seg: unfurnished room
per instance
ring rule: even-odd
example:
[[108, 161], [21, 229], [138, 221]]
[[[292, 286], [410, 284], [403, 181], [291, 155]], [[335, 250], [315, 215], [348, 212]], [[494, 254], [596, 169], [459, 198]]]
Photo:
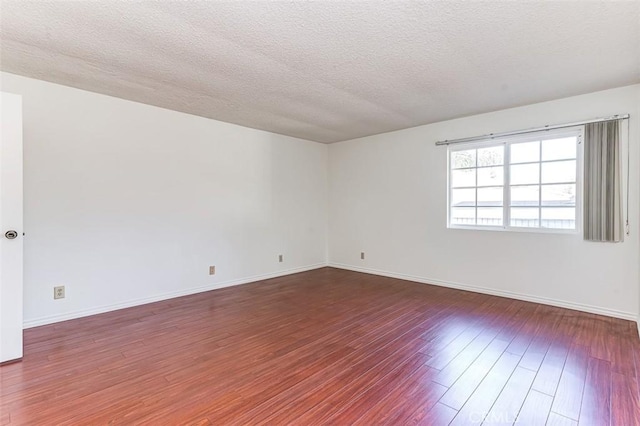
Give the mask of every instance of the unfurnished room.
[[30, 425], [473, 425], [640, 426], [640, 1], [610, 1], [158, 0], [36, 1], [0, 0], [0, 426]]

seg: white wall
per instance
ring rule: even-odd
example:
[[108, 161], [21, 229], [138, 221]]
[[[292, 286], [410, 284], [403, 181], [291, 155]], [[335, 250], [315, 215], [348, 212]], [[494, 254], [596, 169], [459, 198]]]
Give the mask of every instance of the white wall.
[[[222, 286], [324, 265], [326, 261], [327, 146], [136, 103], [5, 73], [1, 74], [1, 90], [24, 96], [25, 296], [24, 316], [27, 327]], [[53, 289], [57, 285], [66, 285], [66, 299], [53, 301]], [[209, 265], [216, 265], [217, 275], [208, 276]], [[277, 254], [284, 254], [284, 263], [278, 263]]]
[[[423, 126], [329, 145], [329, 169], [330, 265], [464, 288], [477, 288], [484, 292], [508, 295], [636, 320], [639, 312], [639, 237], [638, 190], [640, 106], [638, 100], [640, 85], [627, 87]], [[622, 244], [591, 243], [583, 241], [580, 235], [572, 235], [456, 230], [446, 228], [447, 160], [446, 147], [435, 147], [435, 141], [588, 119], [617, 113], [631, 113], [631, 217], [632, 235]], [[360, 251], [366, 252], [366, 260], [360, 260]]]
[[[1, 73], [1, 90], [23, 95], [24, 112], [25, 228], [25, 325], [31, 326], [324, 265], [327, 258], [336, 266], [543, 301], [633, 319], [640, 315], [640, 268], [638, 196], [640, 85], [465, 118], [331, 145], [323, 145], [197, 117], [31, 79]], [[446, 147], [434, 147], [434, 141], [577, 120], [623, 112], [631, 113], [631, 191], [632, 235], [622, 244], [586, 243], [579, 236], [458, 230], [446, 229]], [[53, 285], [66, 285], [66, 299], [53, 301]], [[217, 265], [217, 275], [208, 276], [208, 265]], [[285, 263], [277, 263], [277, 254], [285, 254]], [[361, 251], [366, 251], [366, 260], [358, 259]]]

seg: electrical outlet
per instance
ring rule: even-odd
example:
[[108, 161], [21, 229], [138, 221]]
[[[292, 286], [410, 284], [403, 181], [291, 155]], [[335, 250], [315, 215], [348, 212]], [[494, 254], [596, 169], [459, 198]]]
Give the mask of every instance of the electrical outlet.
[[365, 254], [366, 253], [362, 252], [360, 254], [360, 259], [363, 260], [365, 259]]
[[60, 299], [65, 298], [65, 286], [55, 286], [54, 289], [54, 299]]
[[215, 266], [210, 266], [209, 269], [209, 275], [215, 275]]
[[281, 253], [278, 258], [279, 260], [279, 262], [283, 262], [283, 256]]

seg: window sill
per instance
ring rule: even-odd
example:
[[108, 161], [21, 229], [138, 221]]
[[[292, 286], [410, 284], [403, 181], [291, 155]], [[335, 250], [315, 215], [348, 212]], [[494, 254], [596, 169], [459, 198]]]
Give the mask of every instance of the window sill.
[[570, 235], [577, 235], [582, 233], [579, 230], [575, 229], [561, 229], [539, 228], [502, 227], [490, 226], [476, 226], [454, 225], [448, 225], [447, 229], [478, 231], [484, 231], [518, 233], [528, 233], [547, 234]]

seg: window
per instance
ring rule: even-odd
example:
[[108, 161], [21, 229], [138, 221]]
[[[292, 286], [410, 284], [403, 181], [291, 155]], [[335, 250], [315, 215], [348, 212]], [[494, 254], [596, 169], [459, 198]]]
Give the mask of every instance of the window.
[[449, 147], [449, 204], [448, 225], [455, 228], [464, 227], [484, 229], [573, 231], [578, 229], [580, 210], [580, 168], [582, 127], [568, 130], [543, 132], [514, 137]]

